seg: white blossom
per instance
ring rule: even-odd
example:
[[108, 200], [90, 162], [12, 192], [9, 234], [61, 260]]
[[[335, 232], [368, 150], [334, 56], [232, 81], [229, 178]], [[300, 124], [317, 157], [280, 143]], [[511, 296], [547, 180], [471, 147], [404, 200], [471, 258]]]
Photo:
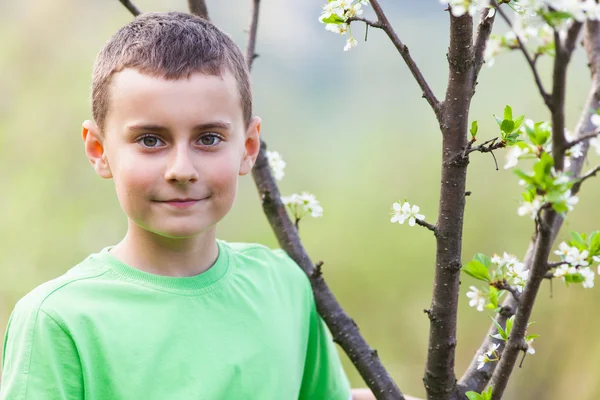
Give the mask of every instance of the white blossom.
[[594, 262], [596, 262], [600, 263], [600, 256], [593, 256], [592, 258]]
[[530, 202], [523, 202], [517, 211], [518, 215], [521, 216], [529, 215], [531, 219], [535, 219], [537, 215], [543, 204], [541, 196], [537, 196]]
[[491, 343], [488, 348], [487, 352], [485, 354], [489, 357], [491, 357], [495, 355], [500, 345], [496, 343]]
[[589, 254], [588, 250], [581, 251], [575, 247], [571, 247], [570, 251], [565, 258], [565, 261], [572, 265], [584, 266], [588, 266], [590, 264], [587, 260]]
[[587, 260], [589, 254], [588, 250], [580, 251], [577, 247], [573, 246], [569, 246], [566, 242], [561, 242], [558, 249], [553, 252], [560, 256], [562, 260], [569, 264], [577, 266], [587, 266], [590, 264]]
[[358, 44], [357, 40], [353, 37], [352, 36], [348, 38], [346, 44], [344, 48], [344, 51], [347, 51], [354, 47]]
[[483, 309], [486, 303], [486, 297], [479, 289], [474, 286], [470, 286], [470, 291], [466, 293], [466, 296], [471, 299], [469, 302], [469, 306], [472, 307], [476, 307], [477, 310], [481, 312]]
[[553, 274], [554, 277], [562, 277], [564, 282], [564, 279], [566, 275], [571, 275], [577, 273], [577, 271], [575, 267], [570, 266], [567, 264], [563, 264], [558, 267], [555, 270]]
[[535, 354], [535, 350], [532, 345], [534, 339], [530, 339], [526, 342], [528, 347], [527, 349], [527, 353], [531, 354], [531, 355]]
[[289, 208], [297, 219], [301, 219], [305, 215], [309, 215], [315, 218], [323, 216], [323, 209], [314, 195], [307, 192], [302, 192], [300, 195], [295, 193], [290, 196], [282, 197], [282, 201], [285, 206]]
[[[494, 58], [501, 52], [502, 48], [501, 40], [496, 37], [489, 37], [491, 38], [487, 41], [484, 53], [484, 60], [488, 67], [492, 67], [494, 63]], [[494, 10], [496, 9], [491, 9]]]
[[594, 126], [599, 127], [600, 127], [600, 115], [596, 113], [595, 113], [591, 115], [590, 120], [590, 121]]
[[485, 363], [489, 361], [488, 357], [484, 354], [482, 354], [477, 357], [477, 361], [478, 365], [477, 368], [478, 370], [482, 369], [485, 365]]
[[[362, 5], [368, 5], [368, 0], [362, 0], [355, 2], [352, 0], [334, 0], [328, 2], [322, 9], [322, 13], [319, 17], [319, 21], [326, 24], [325, 29], [331, 32], [342, 35], [348, 32], [350, 29], [349, 23], [346, 22], [351, 18], [361, 15], [363, 12]], [[345, 52], [356, 46], [358, 43], [355, 38], [351, 36], [346, 42], [344, 49]], [[336, 18], [330, 19], [333, 15]]]
[[581, 268], [580, 267], [579, 272], [584, 278], [585, 279], [582, 284], [584, 288], [592, 288], [594, 285], [594, 281], [595, 275], [593, 271], [588, 267], [584, 267], [586, 268]]
[[566, 191], [561, 198], [562, 201], [564, 201], [568, 209], [568, 211], [572, 211], [574, 209], [574, 205], [576, 205], [577, 204], [579, 200], [577, 196], [573, 195], [572, 195], [570, 190]]
[[595, 137], [591, 139], [590, 139], [589, 143], [590, 147], [594, 147], [597, 154], [600, 155], [600, 139], [599, 137]]
[[529, 147], [522, 148], [518, 146], [513, 146], [510, 151], [506, 154], [506, 164], [504, 165], [504, 169], [508, 169], [513, 167], [517, 165], [520, 157], [529, 153], [530, 151]]
[[519, 261], [517, 257], [504, 252], [503, 256], [501, 257], [496, 254], [495, 253], [493, 257], [492, 255], [491, 261], [496, 264], [501, 268], [505, 266], [509, 266], [508, 267], [512, 266]]
[[422, 220], [426, 217], [418, 212], [421, 210], [418, 206], [414, 205], [411, 206], [406, 200], [404, 203], [396, 202], [392, 204], [393, 215], [389, 221], [393, 223], [397, 222], [402, 225], [407, 219], [410, 226], [414, 226], [417, 219]]
[[512, 284], [516, 287], [519, 292], [522, 292], [527, 281], [529, 276], [529, 270], [526, 270], [524, 264], [520, 262], [516, 262], [513, 266], [509, 268], [508, 274]]
[[267, 151], [266, 153], [269, 165], [273, 173], [276, 180], [280, 180], [284, 177], [285, 173], [284, 174], [284, 169], [286, 165], [285, 161], [283, 160], [278, 152], [274, 151]]
[[326, 24], [325, 29], [334, 33], [342, 35], [345, 34], [348, 30], [348, 25], [345, 23], [341, 23], [339, 24]]

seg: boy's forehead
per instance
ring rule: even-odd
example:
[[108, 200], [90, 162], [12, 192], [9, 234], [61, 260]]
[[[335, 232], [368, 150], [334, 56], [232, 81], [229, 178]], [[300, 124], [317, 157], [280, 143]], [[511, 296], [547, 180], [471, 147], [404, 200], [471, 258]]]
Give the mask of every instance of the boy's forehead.
[[132, 68], [127, 68], [113, 75], [110, 86], [108, 119], [115, 117], [121, 119], [140, 118], [144, 119], [151, 115], [157, 118], [169, 118], [174, 117], [183, 118], [195, 115], [223, 119], [231, 119], [234, 124], [239, 120], [243, 121], [243, 114], [238, 86], [233, 74], [227, 70], [220, 75], [209, 75], [198, 72], [179, 79], [169, 79], [144, 73]]

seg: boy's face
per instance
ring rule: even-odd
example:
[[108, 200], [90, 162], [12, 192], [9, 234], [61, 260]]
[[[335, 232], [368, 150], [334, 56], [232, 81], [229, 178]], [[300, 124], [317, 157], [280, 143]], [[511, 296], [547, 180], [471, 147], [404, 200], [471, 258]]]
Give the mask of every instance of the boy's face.
[[[91, 121], [84, 121], [83, 135], [86, 145], [86, 152], [99, 176], [114, 179], [117, 195], [121, 206], [135, 227], [166, 237], [175, 238], [193, 237], [210, 229], [230, 211], [236, 195], [238, 176], [247, 174], [251, 169], [259, 150], [260, 119], [254, 117], [248, 128], [245, 127], [236, 79], [228, 72], [219, 77], [195, 73], [189, 79], [167, 80], [142, 74], [133, 69], [126, 69], [113, 76], [110, 92], [110, 105], [102, 134]], [[190, 198], [190, 202], [176, 202]]]

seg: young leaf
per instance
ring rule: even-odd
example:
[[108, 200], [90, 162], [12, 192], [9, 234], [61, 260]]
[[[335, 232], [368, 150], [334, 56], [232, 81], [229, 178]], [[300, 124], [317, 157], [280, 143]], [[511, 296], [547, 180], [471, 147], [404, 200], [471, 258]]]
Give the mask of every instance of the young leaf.
[[564, 276], [565, 282], [568, 283], [580, 283], [586, 280], [585, 279], [580, 273], [576, 273], [574, 274], [569, 274]]
[[537, 338], [541, 336], [538, 334], [530, 334], [532, 335], [527, 335], [525, 336], [525, 340], [526, 342]]
[[504, 110], [504, 120], [510, 120], [512, 123], [512, 108], [508, 105], [507, 104]]
[[480, 262], [476, 260], [471, 260], [467, 265], [463, 266], [462, 270], [469, 275], [476, 279], [481, 280], [486, 282], [490, 282], [490, 277], [488, 269], [485, 265]]
[[499, 333], [499, 334], [504, 341], [506, 341], [508, 340], [508, 336], [506, 332], [502, 327], [494, 318], [490, 316], [490, 318], [491, 318]]
[[513, 316], [509, 318], [506, 322], [506, 335], [509, 336], [510, 336], [510, 332], [511, 333], [514, 321], [514, 314]]
[[478, 121], [475, 120], [474, 122], [473, 120], [470, 131], [472, 137], [475, 138], [476, 135], [478, 131]]
[[500, 127], [503, 132], [507, 134], [509, 134], [513, 132], [514, 128], [514, 122], [511, 120], [509, 120], [505, 119], [502, 123]]
[[489, 386], [487, 390], [483, 392], [482, 391], [483, 400], [490, 400], [492, 399], [493, 391], [492, 386]]
[[474, 255], [474, 260], [478, 261], [484, 265], [488, 270], [491, 265], [491, 260], [489, 257], [482, 253], [478, 253]]
[[595, 231], [590, 234], [589, 239], [590, 244], [589, 251], [589, 255], [592, 256], [600, 255], [600, 231]]
[[469, 391], [465, 393], [468, 399], [471, 400], [487, 400], [481, 395], [473, 391]]
[[576, 247], [580, 250], [584, 250], [588, 249], [588, 246], [584, 236], [583, 236], [577, 232], [572, 231], [571, 230], [570, 235], [572, 239], [570, 242], [571, 244], [572, 245]]

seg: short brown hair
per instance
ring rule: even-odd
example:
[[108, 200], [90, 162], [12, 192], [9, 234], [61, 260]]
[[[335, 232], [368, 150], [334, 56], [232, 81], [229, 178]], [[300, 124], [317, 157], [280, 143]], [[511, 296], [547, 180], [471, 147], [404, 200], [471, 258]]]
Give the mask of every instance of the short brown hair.
[[229, 36], [207, 21], [194, 15], [180, 12], [168, 12], [166, 13], [146, 13], [142, 14], [120, 29], [112, 36], [98, 55], [94, 64], [92, 90], [92, 114], [101, 131], [109, 109], [109, 90], [112, 76], [126, 68], [132, 68], [144, 74], [169, 80], [174, 79], [188, 78], [194, 73], [198, 72], [209, 75], [223, 75], [228, 69], [237, 81], [245, 125], [249, 125], [252, 115], [252, 99], [248, 68], [240, 49]]

